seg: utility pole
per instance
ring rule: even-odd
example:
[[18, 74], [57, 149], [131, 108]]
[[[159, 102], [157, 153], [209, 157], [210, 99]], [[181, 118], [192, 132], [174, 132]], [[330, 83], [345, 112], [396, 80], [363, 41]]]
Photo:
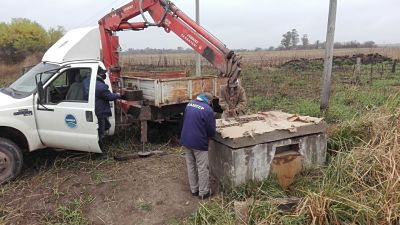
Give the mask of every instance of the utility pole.
[[[201, 55], [197, 53], [196, 64], [196, 77], [201, 76]], [[199, 26], [200, 25], [200, 21], [199, 4], [199, 0], [196, 0], [196, 22]]]
[[321, 101], [320, 110], [325, 113], [327, 110], [329, 105], [330, 89], [332, 69], [333, 56], [334, 34], [335, 30], [336, 14], [337, 4], [337, 0], [330, 0], [329, 13], [327, 31], [325, 52], [324, 67], [324, 71], [323, 86], [321, 96]]

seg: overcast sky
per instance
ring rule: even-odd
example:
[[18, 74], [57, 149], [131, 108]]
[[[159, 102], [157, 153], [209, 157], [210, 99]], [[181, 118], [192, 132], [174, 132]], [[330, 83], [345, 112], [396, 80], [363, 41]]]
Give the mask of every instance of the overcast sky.
[[[230, 48], [244, 48], [253, 49], [257, 47], [267, 48], [271, 46], [279, 46], [282, 34], [293, 28], [297, 29], [300, 35], [308, 34], [311, 44], [318, 40], [325, 40], [327, 22], [329, 6], [329, 0], [200, 0], [200, 10], [201, 24]], [[400, 0], [338, 0], [335, 41], [347, 41], [356, 40], [361, 42], [372, 40], [379, 44], [400, 43]], [[2, 0], [0, 8], [0, 22], [10, 22], [11, 18], [23, 17], [36, 21], [47, 29], [51, 27], [62, 26], [68, 30], [79, 27], [96, 25], [98, 20], [113, 8], [117, 8], [130, 0], [71, 0], [65, 1], [43, 0]], [[122, 49], [150, 47], [154, 48], [164, 48], [189, 47], [172, 33], [167, 34], [161, 28], [150, 28], [143, 31], [136, 31], [120, 32]], [[195, 19], [195, 0], [172, 0], [179, 8], [191, 17]]]

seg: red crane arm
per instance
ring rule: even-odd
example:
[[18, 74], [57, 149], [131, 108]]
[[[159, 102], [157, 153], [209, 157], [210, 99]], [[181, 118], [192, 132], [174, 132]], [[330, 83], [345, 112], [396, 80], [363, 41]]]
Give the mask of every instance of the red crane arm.
[[[110, 70], [112, 82], [116, 82], [120, 75], [119, 58], [118, 54], [119, 44], [118, 38], [115, 34], [116, 31], [127, 30], [140, 30], [150, 26], [156, 26], [163, 27], [166, 32], [173, 32], [218, 69], [223, 76], [229, 77], [229, 83], [233, 83], [240, 74], [240, 65], [241, 57], [239, 57], [232, 51], [228, 49], [225, 45], [206, 30], [191, 19], [183, 12], [171, 2], [168, 0], [132, 0], [131, 2], [111, 12], [102, 18], [99, 22], [103, 50], [104, 64]], [[131, 23], [127, 20], [142, 14], [145, 21]], [[146, 10], [157, 24], [149, 23], [143, 14]]]

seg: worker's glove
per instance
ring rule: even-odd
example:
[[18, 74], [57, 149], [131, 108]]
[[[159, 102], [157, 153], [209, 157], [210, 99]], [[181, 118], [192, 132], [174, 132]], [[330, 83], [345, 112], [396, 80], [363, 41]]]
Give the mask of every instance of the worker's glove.
[[126, 100], [121, 99], [117, 99], [116, 101], [117, 105], [122, 105], [120, 104], [126, 103]]
[[125, 95], [126, 94], [124, 89], [121, 89], [120, 92], [119, 92], [121, 97], [124, 97]]
[[123, 90], [120, 91], [122, 92], [118, 92], [116, 93], [119, 97], [119, 99], [123, 99], [125, 94]]

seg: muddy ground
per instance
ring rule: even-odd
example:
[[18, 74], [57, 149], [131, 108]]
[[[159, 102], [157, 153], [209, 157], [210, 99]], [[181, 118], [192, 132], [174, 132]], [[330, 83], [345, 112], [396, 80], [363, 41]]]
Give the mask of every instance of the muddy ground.
[[57, 153], [51, 151], [46, 153], [38, 153], [30, 155], [31, 159], [25, 167], [22, 175], [18, 180], [0, 187], [0, 224], [111, 224], [175, 224], [194, 213], [199, 203], [198, 199], [192, 196], [189, 191], [184, 158], [179, 151], [162, 156], [153, 156], [149, 158], [134, 159], [123, 162], [118, 162], [111, 159], [104, 161], [98, 161], [90, 159], [87, 154], [69, 152]]

